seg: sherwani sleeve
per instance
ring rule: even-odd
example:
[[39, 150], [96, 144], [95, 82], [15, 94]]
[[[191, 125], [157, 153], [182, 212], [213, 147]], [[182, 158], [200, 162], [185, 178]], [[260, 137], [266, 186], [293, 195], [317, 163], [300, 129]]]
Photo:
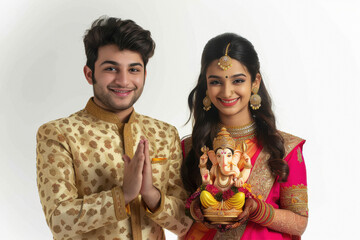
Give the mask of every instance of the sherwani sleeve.
[[[128, 217], [125, 210], [125, 206], [122, 193], [121, 188], [117, 187], [111, 190], [101, 192], [83, 196], [79, 196], [77, 186], [76, 175], [74, 167], [77, 163], [73, 158], [71, 149], [68, 140], [55, 123], [49, 123], [40, 127], [37, 134], [37, 181], [40, 198], [47, 222], [53, 234], [55, 239], [65, 239], [100, 228], [105, 225], [110, 224]], [[118, 206], [116, 212], [114, 204]]]
[[171, 132], [172, 140], [170, 145], [169, 166], [169, 177], [167, 186], [166, 191], [161, 191], [161, 200], [160, 207], [156, 211], [152, 213], [148, 210], [146, 210], [146, 215], [162, 227], [170, 231], [179, 236], [185, 235], [187, 231], [190, 227], [193, 221], [185, 215], [185, 208], [186, 192], [183, 187], [181, 179], [180, 171], [182, 160], [182, 153], [180, 143], [180, 141], [177, 130], [175, 128], [171, 128]]

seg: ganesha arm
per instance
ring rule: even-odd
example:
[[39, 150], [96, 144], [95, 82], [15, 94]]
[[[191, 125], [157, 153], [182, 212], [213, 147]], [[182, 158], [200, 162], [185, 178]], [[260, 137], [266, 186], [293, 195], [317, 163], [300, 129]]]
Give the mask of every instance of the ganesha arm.
[[291, 235], [300, 236], [303, 234], [306, 228], [308, 221], [308, 217], [304, 216], [302, 216], [289, 210], [283, 209], [274, 209], [274, 216], [273, 220], [269, 226], [267, 227], [276, 231], [286, 233]]
[[208, 159], [208, 157], [206, 153], [204, 153], [200, 158], [200, 162], [199, 167], [202, 180], [202, 183], [205, 184], [212, 184], [212, 180], [210, 178], [210, 173], [208, 169], [206, 164]]
[[241, 157], [241, 153], [240, 150], [235, 150], [232, 160], [233, 169], [232, 169], [235, 173], [232, 175], [237, 178], [238, 177], [240, 176], [240, 171], [238, 167], [238, 163], [239, 163]]
[[213, 184], [215, 180], [215, 169], [218, 164], [216, 159], [216, 155], [214, 151], [212, 150], [211, 150], [207, 152], [209, 158], [212, 163], [212, 166], [210, 170], [211, 184]]
[[251, 160], [249, 156], [245, 153], [243, 153], [243, 158], [244, 156], [245, 162], [244, 169], [241, 171], [239, 179], [235, 182], [235, 186], [237, 187], [241, 187], [248, 179], [251, 171], [252, 166], [251, 164]]
[[207, 152], [207, 156], [208, 155], [210, 160], [212, 163], [212, 165], [214, 165], [218, 164], [216, 159], [215, 152], [212, 150], [211, 150]]
[[251, 164], [251, 160], [249, 156], [245, 153], [243, 153], [243, 154], [245, 161], [244, 169], [241, 171], [241, 175], [240, 178], [242, 178], [245, 183], [248, 180], [252, 166]]

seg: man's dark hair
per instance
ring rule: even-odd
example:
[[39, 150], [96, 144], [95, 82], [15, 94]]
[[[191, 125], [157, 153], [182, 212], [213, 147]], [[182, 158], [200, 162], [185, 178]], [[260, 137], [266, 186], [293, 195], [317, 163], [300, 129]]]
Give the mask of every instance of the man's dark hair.
[[145, 30], [141, 27], [131, 20], [123, 20], [118, 18], [103, 16], [93, 22], [91, 28], [86, 31], [84, 38], [84, 43], [87, 60], [86, 64], [94, 73], [94, 66], [98, 56], [98, 48], [110, 44], [114, 44], [118, 46], [119, 50], [128, 50], [138, 52], [141, 56], [144, 63], [144, 67], [146, 67], [149, 58], [153, 56], [155, 47], [155, 43], [151, 37], [150, 31]]

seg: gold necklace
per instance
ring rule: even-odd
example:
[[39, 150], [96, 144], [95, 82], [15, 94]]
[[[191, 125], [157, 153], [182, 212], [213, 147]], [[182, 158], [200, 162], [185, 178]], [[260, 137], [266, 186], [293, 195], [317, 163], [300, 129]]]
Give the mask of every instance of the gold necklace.
[[[241, 126], [233, 126], [225, 127], [230, 134], [232, 138], [236, 141], [236, 144], [240, 144], [242, 153], [243, 152], [247, 152], [248, 147], [245, 141], [254, 138], [256, 135], [256, 125], [255, 121], [253, 121], [248, 124]], [[224, 125], [219, 123], [217, 127], [218, 127], [217, 131], [223, 127], [224, 127]]]
[[238, 141], [250, 139], [256, 136], [256, 125], [255, 121], [253, 121], [248, 124], [241, 126], [225, 126], [222, 124], [218, 124], [218, 130], [222, 129], [221, 128], [221, 127], [225, 127], [230, 134], [234, 140]]

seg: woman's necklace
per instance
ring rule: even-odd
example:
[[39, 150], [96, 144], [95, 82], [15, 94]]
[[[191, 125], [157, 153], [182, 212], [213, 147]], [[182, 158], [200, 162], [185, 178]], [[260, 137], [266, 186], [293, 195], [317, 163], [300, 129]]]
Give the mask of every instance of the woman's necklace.
[[236, 141], [247, 140], [252, 138], [256, 136], [256, 125], [255, 121], [253, 121], [248, 124], [241, 126], [224, 126], [223, 124], [219, 123], [218, 126], [218, 130], [219, 130], [223, 127], [225, 127], [230, 134]]
[[222, 127], [225, 127], [230, 134], [233, 139], [235, 140], [237, 145], [241, 143], [242, 152], [246, 152], [248, 148], [248, 147], [245, 141], [254, 138], [256, 135], [256, 125], [255, 121], [253, 121], [248, 124], [241, 126], [224, 126], [223, 124], [219, 123], [217, 127], [219, 132]]

